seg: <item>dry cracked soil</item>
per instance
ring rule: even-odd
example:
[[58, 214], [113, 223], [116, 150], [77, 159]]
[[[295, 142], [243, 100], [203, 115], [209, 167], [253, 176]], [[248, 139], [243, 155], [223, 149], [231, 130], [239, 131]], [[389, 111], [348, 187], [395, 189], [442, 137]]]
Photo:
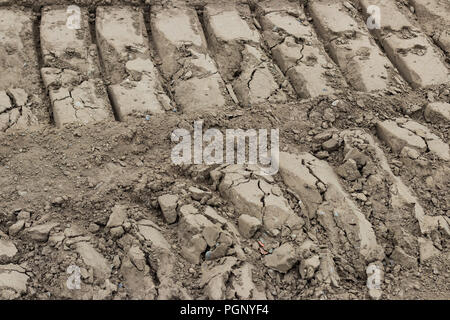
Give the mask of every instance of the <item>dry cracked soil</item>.
[[[449, 143], [450, 111], [450, 3], [446, 0], [253, 0], [243, 1], [185, 0], [0, 0], [0, 299], [403, 299], [450, 299], [450, 162]], [[173, 164], [173, 131], [181, 128], [192, 134], [197, 120], [203, 120], [203, 131], [213, 128], [226, 135], [226, 129], [279, 129], [279, 171], [273, 175], [263, 175], [257, 166], [242, 164]], [[370, 12], [377, 5], [381, 25], [369, 29]]]

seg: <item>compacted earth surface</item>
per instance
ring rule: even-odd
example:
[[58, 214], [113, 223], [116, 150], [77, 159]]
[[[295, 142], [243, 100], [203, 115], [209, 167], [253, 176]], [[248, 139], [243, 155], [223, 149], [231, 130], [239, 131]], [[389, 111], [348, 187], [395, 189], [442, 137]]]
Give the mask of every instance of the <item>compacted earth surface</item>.
[[[445, 0], [250, 0], [246, 1], [92, 0], [0, 0], [0, 299], [450, 299], [450, 162], [449, 143], [450, 109], [450, 3]], [[213, 128], [226, 135], [226, 129], [279, 129], [279, 171], [265, 176], [255, 164], [174, 164], [171, 155], [178, 137], [172, 134], [177, 129], [194, 134], [194, 121], [201, 121], [203, 132]]]

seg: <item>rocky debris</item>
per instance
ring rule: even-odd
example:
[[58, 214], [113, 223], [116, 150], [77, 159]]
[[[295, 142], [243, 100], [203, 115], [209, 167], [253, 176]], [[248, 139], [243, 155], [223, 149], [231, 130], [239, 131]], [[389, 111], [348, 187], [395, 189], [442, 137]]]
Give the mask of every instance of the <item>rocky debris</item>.
[[214, 227], [213, 223], [207, 219], [207, 218], [200, 214], [189, 214], [183, 216], [180, 221], [179, 226], [179, 232], [181, 237], [188, 239], [192, 236], [197, 234], [201, 234], [204, 228], [209, 227]]
[[24, 232], [26, 236], [35, 241], [42, 242], [46, 242], [48, 239], [50, 231], [59, 225], [59, 223], [55, 222], [49, 222], [47, 223], [33, 226], [24, 230]]
[[266, 255], [264, 258], [264, 263], [266, 266], [282, 273], [285, 273], [289, 271], [299, 259], [297, 254], [293, 245], [289, 243], [285, 243], [279, 247], [274, 250], [272, 254]]
[[[292, 189], [297, 192], [299, 196], [309, 209], [310, 214], [315, 214], [319, 222], [326, 230], [331, 243], [338, 251], [340, 241], [349, 242], [360, 255], [363, 260], [359, 262], [370, 262], [376, 260], [382, 260], [384, 257], [384, 249], [378, 244], [373, 227], [350, 197], [344, 190], [339, 181], [338, 177], [332, 168], [324, 161], [316, 158], [310, 154], [304, 153], [296, 155], [283, 152], [280, 155], [280, 172], [286, 184]], [[338, 236], [338, 230], [344, 230], [346, 240]], [[314, 195], [313, 202], [309, 202], [307, 197]], [[319, 182], [326, 188], [320, 192]], [[303, 192], [306, 188], [307, 192]]]
[[324, 1], [314, 0], [309, 5], [310, 12], [318, 32], [322, 39], [327, 43], [326, 47], [330, 52], [332, 58], [341, 69], [343, 74], [348, 82], [357, 90], [366, 92], [370, 91], [388, 89], [394, 72], [394, 68], [390, 62], [381, 52], [377, 46], [372, 40], [363, 21], [357, 20], [355, 15], [340, 2], [329, 0]]
[[18, 220], [18, 221], [10, 226], [8, 231], [10, 236], [14, 236], [18, 234], [23, 229], [25, 225], [25, 221], [23, 220]]
[[65, 238], [65, 237], [64, 233], [60, 232], [58, 233], [54, 233], [49, 236], [47, 244], [51, 246], [56, 248], [60, 247]]
[[313, 278], [315, 273], [318, 269], [320, 265], [320, 259], [319, 255], [315, 255], [311, 257], [306, 259], [301, 260], [299, 268], [299, 272], [302, 278], [305, 279], [309, 279]]
[[85, 242], [79, 242], [75, 244], [76, 253], [77, 252], [83, 261], [88, 267], [93, 269], [94, 276], [100, 283], [103, 282], [110, 277], [111, 273], [111, 269], [110, 265], [106, 259], [89, 243]]
[[425, 143], [422, 138], [414, 134], [408, 130], [398, 126], [396, 122], [391, 120], [385, 120], [387, 121], [377, 123], [377, 130], [378, 136], [390, 146], [393, 151], [399, 153], [403, 147], [407, 146], [415, 149], [421, 152], [425, 152], [427, 148]]
[[299, 246], [298, 250], [300, 257], [301, 260], [306, 259], [313, 256], [316, 253], [318, 253], [319, 248], [317, 244], [315, 244], [312, 240], [308, 239], [307, 239]]
[[284, 74], [288, 77], [299, 97], [308, 98], [335, 93], [337, 87], [347, 87], [339, 70], [325, 52], [323, 46], [318, 40], [312, 25], [308, 22], [301, 6], [297, 3], [286, 1], [267, 0], [258, 3], [256, 7], [256, 14], [263, 30], [263, 37], [271, 51], [273, 58]]
[[153, 228], [159, 231], [162, 231], [161, 227], [159, 227], [156, 223], [151, 220], [146, 219], [142, 219], [137, 222], [138, 225], [148, 226]]
[[2, 113], [12, 108], [12, 104], [9, 97], [6, 93], [5, 91], [0, 91], [0, 113]]
[[188, 190], [194, 200], [200, 201], [206, 197], [208, 197], [212, 194], [210, 192], [206, 191], [203, 190], [196, 187], [189, 187], [189, 189]]
[[406, 268], [416, 268], [418, 264], [417, 265], [417, 260], [416, 258], [409, 255], [403, 251], [403, 249], [397, 246], [394, 250], [390, 256], [391, 259], [402, 266]]
[[[178, 212], [180, 217], [191, 214], [195, 214], [199, 213], [199, 211], [196, 207], [191, 204], [186, 204], [188, 205], [183, 205], [179, 206], [179, 208]], [[213, 211], [215, 210], [211, 208]], [[215, 214], [217, 214], [216, 211]]]
[[[18, 107], [24, 107], [28, 104], [29, 96], [24, 89], [20, 88], [8, 88], [8, 93], [11, 97], [13, 104]], [[2, 112], [1, 107], [0, 108], [0, 112]]]
[[215, 245], [211, 248], [205, 254], [205, 259], [207, 260], [211, 260], [220, 258], [225, 256], [229, 254], [229, 249], [232, 247], [233, 243], [233, 238], [229, 232], [227, 231], [222, 231], [219, 236]]
[[322, 196], [320, 191], [315, 187], [319, 181], [315, 176], [311, 174], [307, 166], [299, 166], [296, 161], [293, 161], [283, 158], [288, 154], [282, 153], [280, 159], [280, 173], [283, 178], [283, 181], [302, 199], [301, 202], [309, 216], [311, 219], [316, 213], [317, 209], [322, 202]]
[[8, 132], [12, 130], [29, 129], [38, 126], [38, 120], [29, 107], [23, 107], [21, 108], [14, 108], [1, 114], [0, 115], [0, 132]]
[[[414, 216], [418, 223], [421, 233], [425, 235], [438, 230], [442, 230], [446, 235], [450, 236], [450, 227], [443, 216], [431, 216], [426, 214], [424, 209], [418, 200], [400, 178], [393, 173], [385, 155], [381, 148], [376, 144], [372, 136], [360, 130], [346, 130], [341, 133], [345, 143], [345, 148], [349, 150], [361, 148], [367, 149], [368, 147], [372, 149], [372, 178], [367, 181], [373, 190], [379, 190], [380, 184], [376, 181], [382, 181], [383, 177], [389, 177], [392, 185], [389, 191], [390, 203], [391, 207], [386, 211], [390, 216], [393, 208], [396, 215], [400, 214], [405, 217]], [[413, 233], [413, 230], [406, 231], [403, 227], [396, 222], [398, 218], [393, 217], [388, 219], [388, 228], [391, 229], [394, 235], [398, 234], [395, 230], [401, 229], [408, 233]], [[397, 241], [402, 242], [404, 237], [400, 236]], [[374, 168], [376, 163], [378, 167]]]
[[238, 220], [238, 224], [239, 230], [242, 236], [246, 238], [251, 238], [262, 224], [260, 220], [254, 217], [244, 214], [242, 214], [239, 218]]
[[424, 112], [424, 116], [426, 120], [435, 123], [443, 123], [448, 125], [450, 122], [450, 105], [449, 103], [439, 102], [433, 102], [435, 103], [430, 103], [425, 107]]
[[17, 248], [11, 240], [0, 239], [0, 263], [7, 263], [11, 261], [11, 259], [15, 257], [18, 252]]
[[229, 246], [232, 244], [232, 239], [228, 232], [222, 230], [219, 224], [215, 224], [209, 220], [202, 214], [184, 214], [180, 220], [178, 232], [179, 236], [183, 243], [182, 248], [182, 254], [192, 263], [200, 263], [200, 255], [210, 246], [210, 250], [205, 254], [205, 259], [211, 260], [225, 255]]
[[[428, 38], [417, 28], [411, 23], [394, 2], [378, 0], [359, 0], [367, 18], [369, 15], [369, 6], [374, 5], [378, 6], [380, 11], [380, 15], [386, 17], [381, 22], [381, 28], [374, 29], [373, 32], [384, 48], [388, 57], [397, 68], [402, 76], [410, 83], [413, 88], [424, 87], [447, 83], [450, 79], [450, 74], [444, 62], [444, 58], [441, 52], [435, 48]], [[408, 30], [409, 35], [405, 37], [405, 30]]]
[[88, 229], [89, 232], [94, 233], [98, 232], [100, 230], [100, 226], [98, 224], [94, 223], [90, 223]]
[[29, 212], [25, 211], [21, 210], [23, 211], [20, 211], [17, 215], [17, 220], [20, 220], [29, 221], [31, 217], [31, 214]]
[[223, 300], [225, 297], [225, 293], [226, 289], [225, 282], [228, 280], [229, 276], [237, 262], [237, 259], [233, 257], [226, 257], [209, 266], [206, 264], [202, 264], [201, 271], [200, 286], [205, 288], [205, 292], [210, 300]]
[[158, 197], [158, 202], [161, 208], [163, 214], [167, 223], [171, 224], [176, 222], [177, 218], [177, 210], [178, 196], [169, 194]]
[[141, 224], [141, 222], [138, 222], [138, 226], [139, 232], [144, 238], [145, 240], [150, 242], [153, 249], [163, 251], [170, 251], [171, 249], [170, 245], [165, 238], [161, 232], [152, 226], [146, 225]]
[[[63, 130], [44, 130], [37, 135], [9, 132], [36, 115], [41, 119], [51, 119], [40, 111], [44, 95], [37, 72], [43, 66], [43, 78], [49, 86], [50, 102], [85, 119], [82, 109], [97, 107], [96, 97], [90, 98], [86, 91], [108, 98], [104, 89], [117, 76], [122, 105], [160, 104], [164, 111], [172, 110], [171, 101], [158, 101], [166, 92], [175, 101], [196, 105], [189, 98], [204, 98], [205, 110], [210, 110], [209, 100], [230, 102], [221, 83], [219, 99], [203, 84], [220, 77], [203, 39], [198, 44], [180, 39], [189, 39], [189, 24], [195, 34], [203, 34], [195, 19], [203, 20], [203, 5], [191, 7], [193, 15], [177, 24], [177, 14], [169, 16], [164, 35], [180, 35], [160, 42], [163, 46], [178, 43], [159, 57], [149, 54], [147, 32], [141, 18], [145, 7], [123, 7], [123, 11], [132, 12], [133, 23], [121, 19], [120, 6], [104, 8], [115, 22], [94, 37], [114, 59], [103, 59], [106, 83], [99, 76], [95, 44], [83, 42], [97, 31], [92, 23], [95, 13], [82, 7], [82, 28], [75, 32], [67, 29], [67, 36], [76, 47], [68, 47], [61, 36], [62, 24], [55, 26], [55, 37], [62, 45], [42, 58], [39, 65], [28, 58], [36, 55], [35, 35], [36, 15], [27, 8], [29, 0], [17, 0], [26, 7], [4, 7], [0, 9], [0, 131], [4, 131], [2, 142], [0, 189], [4, 206], [0, 236], [0, 298], [80, 299], [265, 299], [308, 298], [373, 299], [446, 297], [449, 224], [446, 194], [449, 170], [446, 162], [447, 122], [442, 104], [448, 103], [449, 90], [443, 85], [417, 90], [399, 90], [404, 85], [391, 66], [385, 64], [389, 90], [359, 95], [334, 81], [328, 72], [339, 71], [333, 64], [319, 62], [323, 42], [333, 60], [347, 62], [345, 75], [353, 85], [361, 78], [378, 84], [379, 70], [364, 69], [374, 56], [364, 41], [357, 47], [356, 42], [367, 29], [357, 4], [344, 1], [339, 9], [326, 15], [338, 17], [325, 24], [343, 24], [341, 33], [330, 32], [332, 40], [313, 43], [315, 29], [309, 14], [314, 2], [300, 3], [283, 1], [251, 1], [251, 15], [246, 4], [234, 3], [241, 21], [263, 33], [265, 43], [256, 44], [257, 51], [266, 50], [268, 64], [274, 67], [273, 60], [292, 84], [318, 80], [322, 86], [303, 88], [318, 96], [327, 87], [347, 92], [334, 96], [304, 100], [299, 104], [274, 105], [271, 97], [256, 109], [271, 104], [267, 110], [231, 110], [207, 121], [207, 126], [253, 127], [256, 122], [268, 127], [281, 123], [283, 150], [306, 150], [328, 161], [328, 171], [306, 156], [283, 167], [280, 175], [264, 176], [252, 166], [202, 165], [174, 168], [167, 161], [167, 133], [174, 126], [191, 129], [186, 115], [145, 115], [147, 130], [134, 120], [126, 124], [98, 123], [93, 126], [72, 125]], [[373, 124], [386, 119], [424, 141], [426, 149], [405, 144], [397, 153], [382, 149], [372, 136]], [[263, 264], [284, 243], [293, 244], [299, 261], [284, 275]], [[87, 243], [106, 260], [111, 276], [103, 282], [97, 278], [76, 249], [79, 243]], [[177, 215], [188, 222], [170, 225], [164, 224], [164, 215], [157, 216], [158, 196], [169, 193], [178, 194]], [[386, 282], [379, 288], [364, 288], [365, 273], [370, 278], [375, 275], [363, 269], [380, 263], [381, 258], [386, 269]], [[168, 87], [150, 97], [143, 94], [153, 87], [144, 79], [151, 74], [154, 80], [171, 60], [174, 73], [163, 80]], [[82, 290], [66, 289], [67, 266], [81, 266]], [[51, 222], [60, 224], [49, 231], [47, 242], [32, 242], [28, 230]], [[236, 263], [201, 286], [199, 277], [229, 259], [236, 258]], [[251, 240], [243, 238], [238, 222], [248, 217], [261, 226]], [[418, 46], [396, 53], [406, 57], [427, 55], [430, 49]], [[297, 81], [293, 75], [300, 66], [316, 71], [313, 76]], [[414, 29], [390, 30], [405, 40], [417, 41]], [[438, 46], [443, 33], [441, 25], [426, 31]], [[150, 9], [152, 15], [171, 9], [172, 5], [154, 3]], [[415, 11], [396, 3], [411, 23], [416, 24]], [[385, 250], [386, 257], [365, 251], [366, 243]], [[42, 47], [51, 47], [51, 36], [44, 26]], [[125, 217], [115, 214], [116, 202], [127, 205]], [[350, 25], [339, 20], [342, 11], [359, 25]], [[285, 80], [276, 90], [288, 92], [289, 83]], [[332, 45], [341, 47], [341, 56], [335, 57]], [[47, 12], [59, 7], [43, 7], [43, 21]], [[238, 40], [239, 45], [253, 47], [254, 43]], [[401, 112], [416, 120], [398, 119]], [[234, 96], [234, 90], [227, 78], [229, 95]], [[257, 85], [260, 76], [257, 71], [252, 82]], [[320, 0], [333, 8], [337, 2]], [[355, 206], [370, 224], [356, 214]], [[187, 91], [175, 91], [184, 84]], [[356, 126], [365, 130], [344, 130]], [[423, 0], [410, 0], [412, 6]], [[225, 25], [222, 31], [235, 30]], [[386, 24], [398, 23], [387, 18]], [[98, 11], [96, 20], [104, 19]], [[431, 8], [437, 1], [428, 0]]]
[[226, 105], [226, 99], [224, 94], [225, 86], [217, 70], [215, 63], [208, 54], [206, 42], [199, 19], [195, 10], [179, 3], [176, 7], [159, 8], [156, 6], [152, 7], [150, 20], [151, 24], [151, 31], [161, 62], [161, 70], [166, 79], [169, 79], [175, 102], [186, 112], [202, 111], [213, 111]]
[[223, 177], [218, 187], [221, 194], [232, 202], [237, 212], [255, 217], [261, 221], [264, 230], [275, 236], [279, 234], [284, 226], [288, 226], [292, 234], [300, 234], [303, 222], [290, 207], [286, 198], [278, 192], [276, 186], [268, 183], [264, 179], [260, 179], [255, 173], [259, 172], [259, 168], [248, 168], [238, 165], [232, 165], [215, 171], [222, 171]]
[[264, 196], [264, 192], [259, 188], [259, 180], [252, 180], [239, 184], [233, 185], [235, 181], [227, 181], [227, 174], [219, 187], [219, 191], [221, 189], [223, 194], [234, 203], [236, 208], [238, 212], [245, 213], [261, 220], [262, 220], [263, 215], [262, 211], [263, 207], [262, 205]]
[[[179, 282], [175, 282], [171, 279], [175, 276], [174, 269], [176, 259], [172, 252], [170, 245], [164, 237], [161, 232], [154, 227], [148, 226], [150, 225], [146, 221], [146, 225], [140, 225], [141, 234], [150, 242], [150, 251], [147, 251], [147, 260], [150, 264], [151, 270], [156, 272], [156, 278], [159, 283], [157, 290], [158, 294], [157, 298], [161, 300], [176, 299], [191, 299], [190, 295], [184, 287]], [[148, 289], [149, 297], [151, 297], [154, 292], [152, 282], [150, 278], [147, 279], [147, 272], [142, 273], [137, 279], [145, 277], [146, 286]], [[142, 260], [142, 255], [134, 253], [132, 256], [136, 264], [137, 261]]]
[[205, 289], [205, 293], [207, 296], [209, 300], [223, 300], [225, 297], [226, 285], [225, 283], [227, 276], [217, 276], [210, 280], [208, 284], [206, 285]]
[[189, 242], [187, 246], [183, 246], [181, 253], [183, 257], [191, 263], [196, 264], [200, 264], [201, 260], [201, 254], [205, 252], [207, 248], [207, 243], [203, 237], [202, 236], [202, 235], [197, 234], [190, 239]]
[[110, 233], [113, 238], [120, 238], [125, 232], [124, 228], [121, 226], [117, 227], [115, 227], [110, 229]]
[[107, 300], [111, 299], [112, 295], [117, 292], [117, 286], [107, 279], [101, 286], [98, 291], [94, 292], [92, 296], [92, 299], [97, 300]]
[[415, 149], [413, 149], [407, 146], [405, 146], [400, 153], [400, 154], [402, 157], [406, 157], [414, 160], [418, 159], [420, 157], [420, 153]]
[[116, 205], [112, 208], [112, 212], [106, 225], [107, 228], [111, 228], [120, 227], [124, 224], [126, 219], [127, 219], [127, 207], [123, 205]]
[[148, 300], [154, 300], [157, 296], [157, 288], [150, 274], [150, 269], [146, 262], [145, 254], [141, 250], [138, 245], [134, 244], [129, 248], [128, 252], [123, 259], [121, 264], [120, 271], [124, 278], [125, 282], [125, 287], [131, 299]]
[[323, 143], [322, 145], [322, 149], [329, 152], [335, 151], [339, 149], [340, 145], [340, 141], [336, 138], [333, 137]]
[[420, 257], [420, 263], [422, 264], [431, 259], [438, 256], [441, 252], [434, 246], [432, 241], [428, 239], [419, 236], [418, 240]]
[[428, 150], [442, 160], [450, 160], [450, 148], [448, 144], [442, 141], [439, 137], [434, 134], [426, 127], [414, 121], [405, 119], [397, 119], [396, 122], [389, 120], [377, 123], [377, 131], [378, 135], [385, 143], [389, 145], [394, 152], [400, 153], [405, 146], [415, 149], [422, 153]]
[[209, 206], [206, 206], [204, 212], [204, 216], [214, 223], [217, 223], [221, 225], [225, 225], [227, 223], [227, 219], [219, 215], [216, 210]]
[[345, 162], [336, 169], [336, 173], [340, 176], [346, 180], [351, 181], [357, 180], [357, 179], [361, 177], [361, 173], [359, 172], [357, 164], [355, 160], [351, 159], [347, 159]]
[[212, 51], [219, 70], [226, 82], [230, 82], [237, 97], [242, 105], [249, 106], [266, 101], [279, 102], [287, 101], [286, 94], [280, 88], [284, 80], [282, 74], [270, 61], [260, 46], [261, 38], [253, 24], [249, 24], [240, 14], [250, 16], [250, 10], [248, 6], [243, 4], [238, 6], [223, 4], [209, 4], [205, 7], [203, 16], [208, 43]]
[[[145, 279], [142, 281], [146, 282], [146, 288], [143, 293], [148, 292], [146, 299], [148, 299], [154, 294], [153, 283], [157, 286], [157, 299], [163, 300], [180, 299], [191, 299], [190, 295], [180, 282], [172, 280], [178, 276], [175, 270], [177, 262], [177, 258], [173, 253], [173, 248], [166, 239], [162, 233], [159, 227], [149, 220], [141, 220], [137, 222], [139, 231], [138, 238], [142, 244], [142, 240], [147, 241], [145, 251], [143, 247], [141, 250], [147, 257], [147, 261], [151, 269], [151, 276], [153, 280], [148, 277], [147, 267], [144, 266], [144, 271], [136, 276], [136, 271], [132, 271], [133, 277], [137, 279]], [[134, 244], [130, 245], [129, 257], [136, 269], [143, 267], [143, 258], [141, 253], [137, 248], [133, 248]], [[159, 281], [159, 286], [155, 283]]]
[[433, 0], [412, 0], [409, 2], [413, 7], [414, 11], [420, 22], [424, 28], [424, 30], [447, 55], [450, 54], [450, 35], [448, 31], [450, 27], [450, 21], [448, 18], [448, 13], [450, 10], [450, 5], [447, 1]]
[[316, 274], [317, 280], [321, 283], [334, 286], [335, 288], [339, 287], [340, 278], [337, 272], [335, 264], [331, 254], [327, 249], [327, 251], [320, 253], [320, 263], [319, 270]]
[[[22, 129], [28, 127], [37, 123], [37, 119], [32, 113], [27, 103], [28, 99], [28, 95], [23, 91], [25, 90], [19, 88], [15, 89], [10, 89], [6, 91], [0, 90], [0, 131], [6, 131], [13, 128]], [[22, 91], [25, 97], [21, 97]]]
[[[81, 242], [88, 242], [92, 239], [91, 238], [90, 236], [81, 236], [69, 237], [65, 237], [63, 233], [64, 247], [67, 248], [71, 247], [75, 244]], [[55, 233], [53, 238], [52, 236], [52, 242], [56, 244], [57, 247], [59, 243], [61, 238], [61, 233], [56, 233]], [[50, 242], [50, 237], [49, 240]]]
[[216, 226], [209, 225], [204, 228], [202, 234], [203, 237], [206, 242], [206, 244], [212, 247], [216, 245], [217, 242], [216, 242], [219, 238], [221, 230], [221, 229]]
[[29, 276], [25, 274], [25, 270], [20, 266], [12, 264], [6, 265], [0, 265], [0, 298], [5, 300], [9, 300], [18, 298], [23, 295], [27, 292], [27, 284]]
[[258, 289], [253, 281], [253, 277], [252, 272], [256, 267], [246, 262], [240, 267], [236, 269], [232, 270], [233, 278], [232, 276], [231, 285], [232, 291], [229, 295], [234, 297], [238, 299], [247, 300], [251, 299], [256, 300], [266, 300], [266, 296], [264, 291]]

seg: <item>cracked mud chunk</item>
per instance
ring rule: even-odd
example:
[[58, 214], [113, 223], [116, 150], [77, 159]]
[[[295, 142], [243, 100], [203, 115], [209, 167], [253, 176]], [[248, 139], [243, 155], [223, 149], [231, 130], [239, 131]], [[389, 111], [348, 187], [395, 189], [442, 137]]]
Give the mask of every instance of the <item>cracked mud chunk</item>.
[[308, 23], [303, 10], [298, 3], [289, 2], [287, 1], [267, 0], [258, 3], [256, 11], [263, 30], [263, 36], [271, 51], [274, 59], [282, 71], [289, 79], [298, 95], [303, 98], [307, 98], [330, 94], [334, 93], [338, 88], [347, 86], [340, 72], [336, 66], [327, 55], [322, 45], [318, 40], [312, 25]]
[[123, 259], [120, 270], [124, 277], [126, 288], [131, 298], [134, 299], [154, 300], [157, 296], [157, 288], [150, 274], [150, 269], [146, 263], [145, 256], [141, 249], [137, 245], [130, 247], [127, 254]]
[[25, 270], [21, 267], [17, 265], [9, 264], [7, 265], [0, 265], [0, 298], [9, 300], [18, 298], [27, 292], [27, 283], [29, 279], [29, 276], [25, 274]]
[[144, 237], [144, 239], [150, 242], [153, 249], [161, 251], [170, 251], [170, 245], [161, 233], [160, 231], [151, 226], [145, 225], [139, 225], [139, 230], [140, 234]]
[[169, 224], [176, 222], [177, 218], [177, 208], [178, 196], [174, 195], [166, 194], [168, 195], [163, 195], [159, 197], [158, 198], [158, 202], [161, 208], [163, 214], [166, 220]]
[[0, 91], [0, 132], [12, 130], [25, 129], [38, 125], [38, 120], [35, 114], [33, 113], [31, 108], [27, 106], [28, 96], [23, 89], [8, 89], [7, 92], [3, 91]]
[[450, 53], [450, 17], [448, 13], [450, 10], [450, 2], [443, 0], [411, 0], [410, 2], [413, 6], [420, 23], [424, 27], [424, 31], [434, 40], [441, 49], [449, 55]]
[[97, 48], [92, 42], [90, 31], [88, 13], [84, 7], [80, 14], [80, 29], [70, 28], [66, 26], [67, 18], [67, 7], [55, 7], [51, 6], [42, 8], [41, 28], [40, 26], [41, 47], [44, 63], [44, 67], [52, 67], [62, 69], [70, 69], [86, 76], [95, 78], [99, 76]]
[[11, 259], [15, 257], [18, 252], [17, 248], [14, 243], [10, 240], [8, 240], [0, 239], [0, 263], [6, 263], [10, 261]]
[[449, 124], [450, 122], [450, 103], [438, 102], [433, 102], [435, 103], [430, 103], [425, 107], [424, 114], [425, 119], [429, 121], [434, 123], [438, 123]]
[[405, 119], [397, 119], [397, 121], [388, 120], [377, 123], [377, 132], [380, 139], [390, 146], [393, 151], [397, 153], [400, 153], [404, 147], [410, 147], [422, 153], [428, 151], [443, 160], [450, 160], [450, 156], [449, 145], [441, 140], [438, 136], [434, 134], [426, 127], [414, 121]]
[[76, 72], [51, 68], [42, 68], [42, 75], [45, 84], [49, 91], [50, 99], [52, 103], [52, 110], [55, 123], [59, 128], [67, 124], [76, 122], [86, 124], [93, 122], [102, 121], [108, 119], [113, 119], [112, 111], [102, 82], [98, 79], [83, 80]]
[[24, 88], [30, 94], [36, 94], [40, 91], [39, 84], [40, 81], [39, 76], [37, 58], [33, 41], [33, 30], [32, 30], [34, 19], [31, 10], [23, 9], [24, 10], [14, 9], [0, 8], [0, 90], [5, 90], [8, 88]]
[[251, 27], [241, 16], [239, 11], [233, 5], [218, 5], [210, 4], [205, 7], [204, 18], [208, 41], [219, 69], [224, 79], [231, 83], [238, 99], [244, 106], [249, 106], [267, 101], [280, 102], [286, 101], [286, 93], [280, 88], [284, 78], [277, 68], [273, 65], [260, 47], [261, 38], [257, 30]]
[[89, 267], [93, 269], [94, 275], [99, 282], [102, 282], [110, 277], [111, 273], [111, 269], [110, 265], [106, 259], [89, 243], [85, 242], [80, 242], [75, 244], [76, 250], [85, 264]]
[[274, 269], [282, 273], [288, 272], [299, 259], [296, 252], [294, 246], [288, 243], [285, 243], [279, 247], [274, 250], [273, 253], [268, 255], [264, 257], [264, 262], [267, 267]]
[[390, 87], [390, 81], [394, 73], [394, 68], [387, 58], [383, 55], [373, 40], [370, 36], [366, 27], [362, 21], [358, 21], [349, 13], [347, 8], [340, 2], [328, 0], [324, 1], [315, 0], [310, 3], [309, 8], [315, 24], [320, 35], [324, 40], [332, 58], [341, 69], [344, 76], [351, 85], [357, 90], [367, 92], [386, 89]]
[[[49, 118], [48, 113], [41, 99], [42, 90], [40, 82], [39, 69], [37, 56], [33, 39], [33, 24], [35, 20], [32, 11], [25, 9], [21, 10], [17, 9], [0, 8], [0, 132], [21, 129], [30, 129], [36, 127], [42, 122]], [[8, 101], [10, 97], [12, 101]]]
[[112, 110], [99, 72], [97, 51], [96, 46], [92, 42], [88, 19], [88, 12], [84, 9], [81, 13], [81, 20], [80, 29], [74, 29], [66, 27], [67, 12], [65, 7], [44, 7], [42, 13], [43, 17], [41, 21], [41, 48], [44, 59], [44, 66], [41, 70], [41, 75], [50, 97], [54, 122], [59, 127], [72, 123], [79, 123], [86, 124], [106, 120], [113, 120]]
[[213, 111], [226, 105], [226, 99], [224, 95], [225, 86], [218, 72], [214, 62], [208, 54], [206, 42], [199, 19], [194, 9], [181, 6], [176, 8], [156, 8], [151, 11], [151, 28], [157, 51], [162, 62], [161, 69], [164, 76], [170, 82], [174, 95], [175, 102], [186, 112], [203, 111]]
[[[223, 177], [219, 185], [219, 190], [221, 194], [232, 202], [239, 214], [246, 214], [256, 218], [262, 222], [263, 229], [273, 235], [278, 235], [284, 226], [288, 226], [293, 233], [301, 232], [299, 230], [303, 222], [290, 207], [286, 198], [273, 192], [272, 185], [261, 179], [257, 179], [257, 174], [238, 165], [232, 165], [222, 170]], [[259, 168], [255, 168], [256, 172], [259, 172]]]
[[444, 57], [433, 45], [429, 39], [417, 28], [411, 24], [404, 14], [400, 11], [395, 2], [391, 1], [369, 0], [359, 0], [365, 13], [370, 5], [375, 5], [380, 8], [381, 22], [381, 29], [375, 29], [374, 33], [381, 43], [385, 50], [389, 58], [399, 71], [402, 76], [415, 88], [446, 83], [450, 81], [450, 74], [449, 70], [444, 63]]
[[114, 8], [108, 7], [97, 7], [96, 26], [97, 41], [101, 57], [106, 70], [106, 74], [112, 83], [108, 88], [118, 119], [123, 121], [130, 116], [144, 117], [149, 114], [164, 113], [164, 110], [172, 110], [171, 101], [164, 92], [159, 73], [150, 58], [150, 52], [143, 14], [140, 9], [129, 7]]
[[[377, 242], [376, 236], [371, 224], [346, 192], [341, 185], [337, 176], [333, 169], [324, 161], [318, 159], [308, 153], [304, 153], [296, 155], [283, 152], [280, 155], [280, 171], [287, 185], [297, 192], [299, 197], [306, 203], [310, 211], [316, 209], [317, 218], [326, 230], [331, 242], [337, 246], [340, 241], [339, 230], [345, 231], [345, 238], [344, 242], [348, 241], [360, 255], [365, 262], [380, 260], [384, 259], [384, 250]], [[326, 191], [319, 193], [318, 182], [326, 186]]]

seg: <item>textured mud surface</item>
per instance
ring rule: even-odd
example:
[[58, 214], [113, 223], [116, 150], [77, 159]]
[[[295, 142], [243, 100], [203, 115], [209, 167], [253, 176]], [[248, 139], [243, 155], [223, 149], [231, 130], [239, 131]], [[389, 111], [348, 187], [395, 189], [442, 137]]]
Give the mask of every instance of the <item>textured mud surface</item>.
[[[447, 0], [410, 0], [210, 1], [40, 0], [0, 0], [0, 231], [0, 299], [450, 299], [450, 172], [449, 133], [450, 119], [449, 52], [450, 8]], [[262, 176], [254, 166], [226, 165], [172, 165], [171, 157], [173, 129], [193, 130], [194, 120], [203, 120], [203, 129], [280, 129], [280, 170], [275, 176]], [[366, 25], [366, 9], [373, 4], [381, 8], [381, 28], [370, 32]], [[81, 26], [77, 31], [66, 27], [68, 4], [81, 6]], [[81, 288], [75, 291], [67, 286], [72, 266], [80, 267]], [[382, 287], [369, 290], [366, 283], [378, 269]]]

